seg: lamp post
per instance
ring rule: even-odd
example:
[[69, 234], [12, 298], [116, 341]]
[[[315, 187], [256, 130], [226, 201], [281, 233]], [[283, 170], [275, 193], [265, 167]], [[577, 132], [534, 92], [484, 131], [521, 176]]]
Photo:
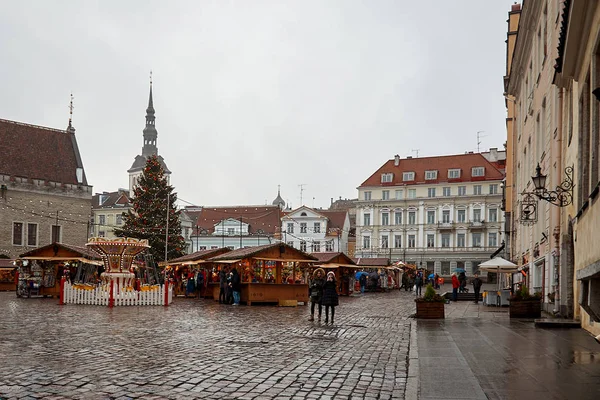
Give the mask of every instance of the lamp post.
[[559, 207], [564, 207], [570, 205], [573, 199], [573, 191], [574, 185], [572, 177], [573, 177], [573, 167], [571, 166], [565, 168], [565, 180], [558, 185], [555, 190], [550, 191], [545, 188], [547, 175], [542, 174], [539, 162], [536, 168], [536, 175], [532, 177], [534, 188], [533, 194], [537, 197]]

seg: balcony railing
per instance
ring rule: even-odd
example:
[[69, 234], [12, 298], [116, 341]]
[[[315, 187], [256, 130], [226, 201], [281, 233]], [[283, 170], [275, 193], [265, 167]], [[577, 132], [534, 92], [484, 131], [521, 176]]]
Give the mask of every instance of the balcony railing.
[[492, 253], [497, 250], [497, 246], [482, 246], [476, 247], [468, 246], [470, 247], [460, 246], [452, 246], [448, 247], [413, 247], [399, 248], [395, 247], [389, 248], [380, 247], [362, 248], [357, 248], [355, 251], [356, 254], [366, 254], [389, 255], [390, 253], [394, 255], [403, 254], [411, 255], [418, 254], [454, 252], [465, 252], [488, 253]]

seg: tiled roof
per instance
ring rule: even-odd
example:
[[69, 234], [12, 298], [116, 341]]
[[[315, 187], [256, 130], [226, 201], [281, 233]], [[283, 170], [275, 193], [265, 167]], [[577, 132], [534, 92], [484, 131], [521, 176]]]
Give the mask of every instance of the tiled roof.
[[[268, 234], [273, 235], [280, 230], [281, 209], [277, 206], [268, 205], [258, 206], [242, 205], [244, 206], [220, 207], [203, 207], [200, 211], [195, 207], [185, 210], [199, 228], [200, 234], [205, 229], [208, 235], [214, 233], [214, 226], [223, 220], [231, 218], [237, 220], [241, 218], [243, 223], [249, 224], [249, 234]], [[194, 225], [194, 232], [196, 230]]]
[[282, 242], [263, 245], [245, 248], [240, 248], [232, 251], [212, 258], [211, 261], [233, 260], [246, 258], [254, 256], [263, 251], [268, 250], [275, 247], [284, 247], [286, 251], [290, 251], [291, 252], [299, 255], [303, 258], [307, 260], [315, 260], [316, 262], [316, 257], [312, 256]]
[[[0, 159], [0, 174], [76, 185], [78, 184], [76, 171], [78, 167], [83, 168], [74, 132], [70, 132], [0, 119], [0, 145], [3, 153]], [[87, 180], [84, 171], [81, 184], [87, 185]]]
[[327, 217], [329, 221], [328, 222], [328, 227], [327, 236], [337, 236], [338, 230], [341, 231], [344, 229], [344, 225], [347, 213], [347, 211], [329, 211], [319, 210], [318, 212]]
[[204, 260], [232, 251], [228, 248], [220, 248], [218, 249], [211, 249], [201, 250], [175, 259], [169, 260], [169, 263], [180, 263], [190, 261]]
[[390, 260], [387, 258], [353, 258], [353, 260], [356, 264], [360, 266], [371, 267], [386, 266], [390, 265]]
[[[461, 182], [495, 180], [501, 180], [505, 177], [495, 166], [479, 153], [467, 153], [467, 154], [444, 156], [410, 158], [400, 159], [398, 167], [395, 164], [395, 159], [389, 160], [365, 181], [359, 187], [380, 186], [414, 185], [419, 184], [433, 184], [445, 182]], [[474, 167], [485, 167], [485, 176], [481, 177], [471, 177], [471, 169]], [[460, 178], [454, 179], [448, 179], [448, 169], [461, 169]], [[425, 180], [425, 171], [432, 171], [437, 170], [437, 179], [431, 180]], [[413, 181], [403, 181], [403, 172], [414, 172], [415, 176]], [[392, 182], [382, 183], [381, 176], [385, 173], [393, 173]]]
[[[92, 208], [122, 208], [127, 207], [132, 205], [131, 201], [128, 196], [128, 191], [118, 191], [116, 192], [109, 192], [99, 193], [95, 194], [92, 198]], [[102, 197], [103, 201], [100, 205], [100, 199]]]

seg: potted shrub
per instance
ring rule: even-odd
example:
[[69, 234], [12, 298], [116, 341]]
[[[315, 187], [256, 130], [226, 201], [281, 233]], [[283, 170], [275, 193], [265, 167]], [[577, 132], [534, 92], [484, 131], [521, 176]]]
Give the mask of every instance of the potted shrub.
[[429, 319], [441, 319], [445, 318], [444, 307], [446, 301], [443, 297], [436, 293], [431, 284], [428, 284], [426, 288], [424, 296], [416, 299], [415, 300], [417, 312], [416, 313], [416, 318]]
[[541, 318], [541, 302], [542, 298], [541, 293], [537, 292], [531, 295], [527, 287], [524, 285], [512, 295], [510, 299], [509, 314], [511, 318]]

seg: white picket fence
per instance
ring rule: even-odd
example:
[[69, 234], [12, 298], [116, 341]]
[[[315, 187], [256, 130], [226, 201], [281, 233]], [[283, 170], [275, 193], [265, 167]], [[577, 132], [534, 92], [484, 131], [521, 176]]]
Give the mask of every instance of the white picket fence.
[[[157, 305], [165, 305], [165, 285], [158, 285], [142, 291], [130, 290], [113, 282], [113, 292], [114, 306], [134, 306]], [[68, 282], [64, 282], [63, 297], [64, 304], [75, 304], [98, 305], [109, 306], [110, 301], [110, 287], [111, 283], [103, 285], [96, 286], [92, 288], [87, 287], [85, 288], [80, 285], [73, 285]], [[172, 304], [173, 294], [173, 286], [168, 284], [167, 295], [167, 305]]]

